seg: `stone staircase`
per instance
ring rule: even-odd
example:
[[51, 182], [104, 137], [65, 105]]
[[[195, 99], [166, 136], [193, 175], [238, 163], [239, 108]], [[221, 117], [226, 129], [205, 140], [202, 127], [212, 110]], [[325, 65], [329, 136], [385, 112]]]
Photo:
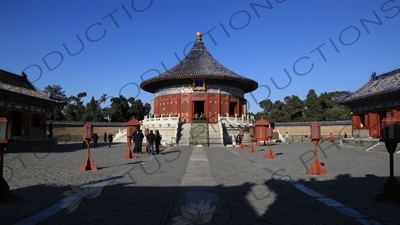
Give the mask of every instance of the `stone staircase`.
[[180, 124], [178, 128], [178, 139], [176, 144], [179, 145], [184, 146], [188, 146], [189, 144], [190, 138], [191, 124], [183, 123], [185, 124]]
[[[380, 152], [384, 152], [387, 153], [387, 150], [384, 143], [382, 142], [377, 142], [379, 143], [375, 144], [372, 146], [366, 149], [366, 151]], [[400, 153], [400, 146], [399, 144], [395, 152], [396, 153]]]
[[209, 132], [209, 140], [210, 146], [223, 146], [223, 144], [222, 137], [223, 139], [221, 128], [222, 130], [221, 122], [217, 123], [210, 123], [208, 124], [209, 128], [208, 130]]
[[113, 139], [113, 142], [116, 143], [122, 143], [122, 142], [126, 143], [127, 141], [127, 130], [125, 129], [120, 129], [118, 133], [116, 133]]
[[197, 145], [205, 146], [209, 146], [208, 124], [207, 122], [202, 122], [204, 121], [198, 122], [197, 121], [192, 123], [190, 135], [190, 140], [189, 144], [192, 146], [199, 146]]

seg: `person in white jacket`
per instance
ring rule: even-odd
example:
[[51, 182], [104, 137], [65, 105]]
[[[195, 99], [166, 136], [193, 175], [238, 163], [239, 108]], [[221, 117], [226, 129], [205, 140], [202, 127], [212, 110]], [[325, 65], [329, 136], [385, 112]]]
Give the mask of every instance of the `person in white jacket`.
[[289, 136], [288, 132], [286, 132], [285, 137], [286, 144], [290, 143], [289, 142]]

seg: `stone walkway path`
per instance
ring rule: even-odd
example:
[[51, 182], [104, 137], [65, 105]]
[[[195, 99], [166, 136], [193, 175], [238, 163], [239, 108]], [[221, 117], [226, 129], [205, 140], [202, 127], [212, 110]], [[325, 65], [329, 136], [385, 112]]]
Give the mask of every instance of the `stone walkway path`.
[[[367, 152], [359, 148], [344, 147], [327, 143], [321, 143], [319, 157], [329, 174], [321, 176], [305, 174], [313, 160], [313, 145], [308, 142], [287, 144], [276, 144], [271, 147], [277, 155], [277, 159], [267, 159], [263, 157], [269, 147], [263, 146], [255, 147], [257, 153], [247, 153], [248, 146], [243, 150], [233, 147], [176, 147], [166, 148], [158, 155], [141, 154], [135, 159], [123, 159], [127, 147], [122, 144], [116, 144], [110, 148], [104, 144], [96, 149], [91, 149], [91, 157], [100, 170], [82, 172], [79, 169], [87, 155], [87, 150], [81, 148], [80, 144], [62, 144], [55, 148], [29, 149], [18, 149], [5, 153], [4, 176], [13, 191], [18, 197], [20, 201], [0, 203], [0, 224], [169, 224], [348, 224], [400, 224], [400, 203], [392, 201], [378, 201], [374, 199], [376, 193], [381, 190], [389, 174], [389, 153]], [[400, 172], [400, 154], [395, 154], [395, 175], [399, 181]]]

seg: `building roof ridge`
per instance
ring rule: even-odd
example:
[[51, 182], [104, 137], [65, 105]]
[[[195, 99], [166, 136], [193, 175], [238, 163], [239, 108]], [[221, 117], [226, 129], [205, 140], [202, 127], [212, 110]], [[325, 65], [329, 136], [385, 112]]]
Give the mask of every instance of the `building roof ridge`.
[[346, 95], [332, 98], [332, 101], [338, 103], [346, 103], [371, 97], [398, 91], [400, 90], [400, 68], [378, 75], [374, 72], [371, 77], [362, 87], [357, 90]]

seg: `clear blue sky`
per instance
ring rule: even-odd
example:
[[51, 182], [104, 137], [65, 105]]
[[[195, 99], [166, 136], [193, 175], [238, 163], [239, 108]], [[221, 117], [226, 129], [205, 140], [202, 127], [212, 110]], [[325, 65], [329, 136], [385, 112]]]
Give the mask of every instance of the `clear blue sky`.
[[245, 96], [249, 103], [251, 112], [261, 111], [256, 102], [269, 98], [273, 101], [280, 100], [289, 95], [296, 95], [304, 99], [310, 89], [314, 89], [318, 95], [323, 92], [340, 91], [355, 91], [367, 82], [373, 72], [379, 74], [400, 68], [400, 0], [386, 1], [371, 1], [359, 0], [345, 1], [303, 0], [269, 1], [252, 0], [242, 1], [207, 1], [201, 0], [179, 1], [139, 0], [129, 1], [86, 1], [76, 0], [54, 1], [8, 1], [0, 0], [0, 68], [18, 74], [24, 71], [37, 88], [42, 89], [48, 85], [60, 85], [69, 97], [85, 90], [88, 94], [87, 102], [92, 95], [97, 99], [103, 94], [113, 97], [121, 94], [127, 97], [134, 97], [150, 103], [153, 95], [138, 89], [141, 81], [157, 75], [157, 71], [163, 72], [178, 63], [184, 56], [184, 49], [189, 44], [186, 51], [190, 50], [197, 31], [203, 32], [203, 41], [214, 58], [229, 69], [258, 82], [260, 87], [252, 93]]

